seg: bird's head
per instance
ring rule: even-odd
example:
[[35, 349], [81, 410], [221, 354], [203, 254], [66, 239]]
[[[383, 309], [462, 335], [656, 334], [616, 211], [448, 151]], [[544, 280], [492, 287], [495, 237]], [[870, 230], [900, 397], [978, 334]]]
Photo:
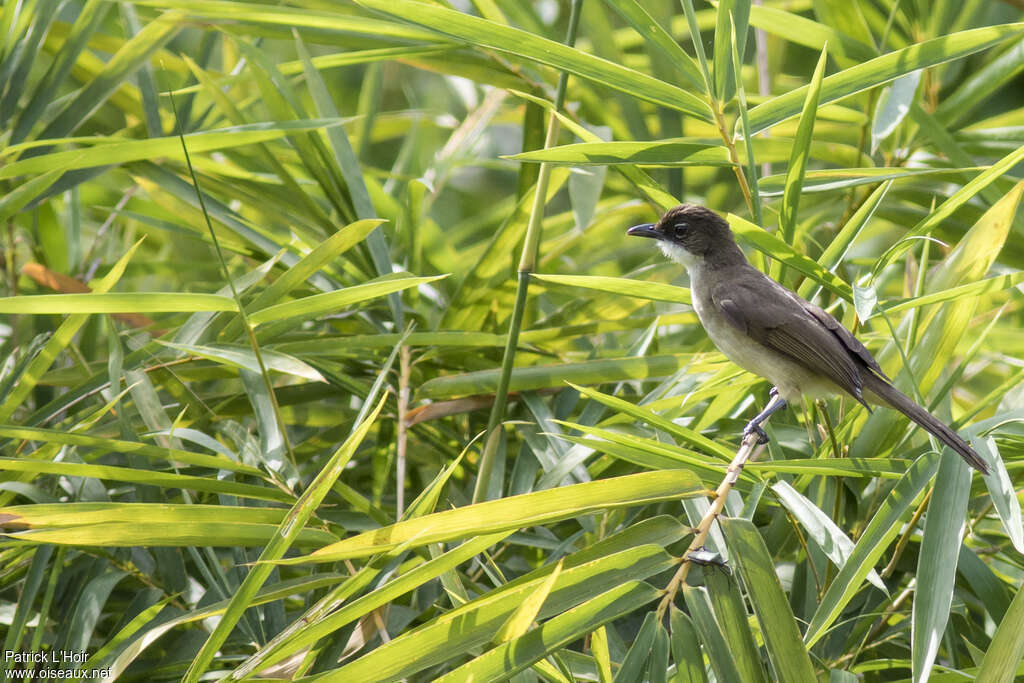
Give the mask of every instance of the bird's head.
[[671, 209], [662, 216], [658, 222], [633, 226], [626, 231], [628, 235], [653, 238], [667, 257], [688, 267], [696, 265], [715, 265], [736, 260], [736, 255], [745, 260], [735, 242], [727, 222], [715, 212], [702, 206], [690, 204], [682, 204]]

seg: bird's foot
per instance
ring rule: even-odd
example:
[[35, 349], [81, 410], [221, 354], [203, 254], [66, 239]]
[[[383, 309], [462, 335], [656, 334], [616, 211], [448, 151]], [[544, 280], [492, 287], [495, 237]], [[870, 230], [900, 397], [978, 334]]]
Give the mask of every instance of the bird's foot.
[[746, 426], [743, 431], [743, 440], [750, 434], [753, 433], [758, 436], [757, 445], [767, 444], [769, 442], [769, 438], [767, 434], [760, 425], [751, 420]]
[[743, 431], [744, 440], [749, 434], [753, 433], [758, 436], [757, 445], [767, 444], [769, 439], [766, 433], [760, 425], [771, 416], [774, 412], [787, 406], [787, 402], [780, 397], [777, 387], [773, 387], [770, 391], [770, 400], [767, 406], [754, 418], [746, 425]]

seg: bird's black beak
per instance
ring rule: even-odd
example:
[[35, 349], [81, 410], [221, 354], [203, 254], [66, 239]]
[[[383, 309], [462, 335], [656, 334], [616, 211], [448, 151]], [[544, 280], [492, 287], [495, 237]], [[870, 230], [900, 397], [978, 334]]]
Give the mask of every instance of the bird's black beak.
[[627, 235], [634, 236], [641, 236], [656, 239], [662, 239], [662, 234], [655, 229], [655, 224], [651, 223], [646, 223], [630, 227], [627, 231]]

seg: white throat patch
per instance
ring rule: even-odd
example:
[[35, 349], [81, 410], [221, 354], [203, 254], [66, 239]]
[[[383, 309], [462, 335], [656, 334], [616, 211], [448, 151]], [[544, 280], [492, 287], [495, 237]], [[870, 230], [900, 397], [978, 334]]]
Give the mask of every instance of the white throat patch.
[[684, 266], [688, 269], [700, 265], [702, 261], [700, 257], [673, 243], [663, 240], [658, 240], [658, 246], [666, 257]]

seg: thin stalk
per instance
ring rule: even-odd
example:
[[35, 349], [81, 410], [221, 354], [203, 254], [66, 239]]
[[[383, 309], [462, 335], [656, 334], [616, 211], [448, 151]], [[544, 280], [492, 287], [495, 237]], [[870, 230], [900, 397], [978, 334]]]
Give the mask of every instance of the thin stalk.
[[[828, 577], [824, 581], [819, 573], [811, 556], [811, 552], [806, 537], [802, 531], [800, 525], [789, 511], [786, 511], [786, 516], [795, 534], [806, 559], [816, 586], [816, 591], [819, 597], [823, 596], [826, 584], [828, 583]], [[830, 562], [827, 566], [831, 566]]]
[[[705, 93], [717, 127], [720, 135], [728, 150], [732, 165], [751, 216], [757, 215], [750, 187], [748, 183], [733, 140], [724, 117], [724, 103], [719, 102], [715, 97], [713, 84], [702, 43], [692, 0], [681, 0], [681, 4], [687, 19], [691, 37], [705, 83]], [[740, 66], [736, 64], [736, 81], [740, 81], [739, 72]]]
[[[16, 262], [17, 258], [16, 247], [15, 228], [14, 219], [10, 218], [7, 222], [6, 227], [6, 237], [4, 265], [8, 279], [8, 289], [7, 296], [12, 297], [19, 295], [18, 286], [18, 274], [19, 270]], [[16, 325], [10, 325], [16, 329]]]
[[[657, 609], [657, 615], [660, 622], [680, 587], [684, 584], [692, 562], [689, 558], [690, 553], [696, 551], [704, 546], [712, 525], [722, 510], [729, 492], [739, 477], [743, 468], [758, 446], [758, 434], [751, 432], [742, 441], [740, 447], [727, 469], [724, 478], [715, 492], [715, 497], [706, 513], [694, 531], [694, 537], [689, 546], [680, 559], [680, 566], [664, 590], [664, 595]], [[769, 405], [781, 399], [776, 396]]]
[[279, 405], [252, 326], [249, 321], [245, 308], [231, 276], [218, 238], [210, 220], [198, 179], [195, 173], [187, 147], [173, 96], [169, 93], [173, 113], [178, 126], [178, 133], [187, 166], [220, 266], [237, 305], [240, 318], [247, 335], [270, 399], [276, 423], [281, 434], [283, 444], [288, 455], [290, 462], [294, 467], [296, 460]]
[[[923, 240], [922, 248], [913, 294], [916, 297], [920, 297], [924, 293], [925, 287], [925, 279], [928, 269], [928, 263], [930, 252], [931, 240]], [[905, 353], [909, 356], [916, 342], [918, 337], [921, 319], [921, 307], [914, 307], [909, 312], [910, 322], [907, 336]], [[911, 259], [907, 259], [909, 264]]]
[[932, 496], [934, 489], [929, 489], [919, 505], [913, 514], [897, 544], [892, 557], [887, 565], [879, 575], [883, 578], [889, 578], [894, 572], [899, 559], [909, 542], [910, 538], [913, 534], [918, 522], [923, 515]]
[[862, 652], [869, 647], [874, 647], [866, 645], [875, 637], [890, 623], [890, 619], [902, 605], [908, 599], [914, 595], [917, 581], [912, 580], [908, 586], [902, 591], [878, 617], [871, 628], [853, 651], [847, 653], [835, 660], [836, 665], [842, 665], [848, 669], [859, 657]]
[[730, 12], [731, 46], [739, 114], [739, 120], [745, 144], [747, 159], [747, 171], [749, 175], [750, 191], [752, 195], [751, 211], [755, 223], [762, 226], [762, 210], [758, 187], [758, 177], [752, 138], [749, 132], [748, 109], [745, 91], [741, 75], [742, 69], [742, 64], [739, 57], [737, 38], [735, 31], [735, 25]]
[[406, 456], [408, 437], [407, 415], [410, 398], [410, 377], [411, 371], [410, 354], [410, 347], [402, 345], [399, 356], [400, 365], [399, 378], [396, 458], [396, 519], [400, 519], [404, 511], [404, 488], [406, 472]]
[[[529, 281], [536, 262], [542, 230], [542, 221], [546, 204], [547, 187], [552, 166], [542, 162], [538, 175], [533, 203], [518, 271], [517, 293], [503, 355], [502, 370], [496, 390], [495, 400], [488, 420], [487, 437], [480, 461], [473, 497], [473, 503], [483, 501], [486, 497], [494, 464], [507, 402], [507, 394], [526, 303]], [[559, 123], [556, 112], [564, 107], [568, 76], [568, 72], [562, 72], [559, 78], [554, 105], [548, 121], [545, 149], [555, 145], [559, 130]], [[576, 39], [582, 0], [573, 0], [565, 44], [573, 46]]]
[[744, 171], [744, 166], [741, 162], [734, 142], [730, 134], [724, 115], [723, 107], [709, 94], [709, 101], [721, 136], [728, 150], [733, 170], [736, 176], [749, 211], [751, 216], [757, 215], [753, 196]]
[[[755, 31], [756, 60], [758, 79], [758, 91], [761, 96], [767, 98], [771, 93], [771, 73], [769, 67], [769, 61], [766, 30], [757, 27]], [[771, 174], [771, 165], [769, 161], [762, 164], [761, 173], [763, 178]], [[753, 5], [763, 5], [763, 0], [754, 0]], [[770, 137], [770, 131], [764, 131], [763, 136]]]

